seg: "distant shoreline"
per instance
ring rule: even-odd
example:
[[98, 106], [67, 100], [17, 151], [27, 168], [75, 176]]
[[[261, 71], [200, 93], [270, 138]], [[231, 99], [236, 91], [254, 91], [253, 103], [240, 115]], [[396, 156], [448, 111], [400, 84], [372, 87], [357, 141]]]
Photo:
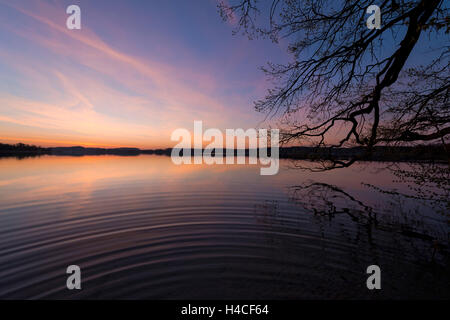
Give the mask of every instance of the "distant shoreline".
[[[371, 155], [367, 155], [363, 147], [342, 148], [290, 147], [279, 147], [279, 156], [281, 159], [314, 160], [339, 159], [348, 159], [356, 157], [360, 160], [381, 161], [448, 161], [449, 157], [443, 145], [423, 145], [419, 146], [407, 147], [378, 146], [373, 149]], [[55, 147], [45, 148], [29, 145], [19, 143], [14, 145], [0, 143], [0, 157], [16, 157], [21, 158], [45, 155], [64, 156], [110, 155], [127, 156], [136, 156], [144, 154], [151, 155], [161, 155], [170, 156], [172, 152], [172, 148], [160, 149], [119, 148], [87, 148], [79, 146], [69, 147]], [[244, 150], [245, 157], [249, 155], [250, 151], [248, 148]], [[238, 151], [236, 148], [233, 153], [237, 155]], [[191, 155], [195, 151], [191, 148]], [[225, 157], [226, 150], [222, 151]], [[213, 150], [212, 155], [215, 155]]]

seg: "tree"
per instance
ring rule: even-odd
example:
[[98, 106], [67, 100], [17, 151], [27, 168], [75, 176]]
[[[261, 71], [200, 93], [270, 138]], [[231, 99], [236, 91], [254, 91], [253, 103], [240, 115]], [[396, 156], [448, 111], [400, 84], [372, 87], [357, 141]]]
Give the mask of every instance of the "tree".
[[[442, 142], [446, 148], [450, 132], [449, 82], [449, 45], [443, 41], [433, 51], [433, 56], [423, 60], [424, 64], [407, 67], [407, 62], [423, 36], [445, 37], [450, 29], [448, 10], [443, 0], [385, 0], [379, 5], [382, 15], [381, 29], [369, 29], [366, 25], [366, 10], [374, 1], [361, 0], [272, 0], [267, 8], [268, 14], [267, 27], [258, 23], [258, 17], [265, 8], [256, 0], [231, 0], [219, 4], [219, 10], [223, 19], [232, 19], [238, 22], [235, 32], [243, 32], [251, 37], [258, 36], [270, 37], [274, 41], [287, 38], [293, 60], [286, 64], [269, 63], [263, 70], [275, 83], [264, 98], [255, 102], [255, 109], [272, 116], [276, 114], [282, 114], [282, 143], [307, 140], [319, 147], [364, 146], [369, 155], [375, 145], [426, 143]], [[359, 159], [353, 158], [349, 160], [330, 160], [324, 169], [347, 167]]]

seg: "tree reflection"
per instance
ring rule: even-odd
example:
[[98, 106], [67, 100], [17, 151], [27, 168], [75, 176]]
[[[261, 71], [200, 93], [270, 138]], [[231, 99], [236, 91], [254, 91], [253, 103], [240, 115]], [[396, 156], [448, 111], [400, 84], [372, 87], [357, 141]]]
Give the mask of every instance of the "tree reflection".
[[[438, 223], [428, 215], [424, 214], [430, 204], [424, 194], [415, 196], [405, 195], [396, 191], [387, 191], [372, 185], [363, 184], [373, 189], [373, 198], [379, 198], [382, 205], [367, 204], [343, 189], [337, 186], [321, 182], [310, 181], [299, 185], [289, 187], [289, 197], [292, 202], [312, 213], [317, 217], [330, 221], [334, 220], [337, 216], [344, 215], [359, 226], [363, 226], [367, 232], [368, 241], [372, 242], [372, 232], [376, 230], [396, 234], [405, 239], [414, 239], [426, 244], [425, 248], [429, 254], [431, 249], [431, 259], [433, 260], [439, 251], [442, 258], [448, 257], [448, 224]], [[431, 204], [441, 203], [438, 198], [433, 198]], [[417, 199], [422, 201], [421, 206], [417, 205]]]
[[384, 194], [399, 195], [403, 197], [417, 200], [432, 207], [435, 212], [445, 215], [448, 219], [450, 216], [450, 166], [443, 163], [425, 162], [427, 163], [415, 162], [413, 163], [401, 163], [403, 164], [393, 163], [385, 168], [391, 171], [396, 178], [395, 182], [402, 183], [408, 186], [410, 194], [401, 193], [395, 190], [386, 190], [370, 184], [365, 184]]

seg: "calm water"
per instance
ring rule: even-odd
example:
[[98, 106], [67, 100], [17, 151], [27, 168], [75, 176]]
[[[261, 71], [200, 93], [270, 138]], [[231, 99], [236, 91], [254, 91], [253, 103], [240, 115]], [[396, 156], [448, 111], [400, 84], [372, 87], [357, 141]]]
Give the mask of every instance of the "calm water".
[[[0, 298], [90, 298], [223, 299], [227, 298], [276, 299], [320, 298], [371, 299], [396, 298], [450, 298], [450, 276], [448, 270], [448, 225], [444, 216], [418, 201], [382, 193], [360, 183], [365, 182], [384, 188], [408, 191], [405, 185], [392, 182], [395, 178], [383, 163], [359, 164], [344, 170], [313, 174], [293, 169], [290, 162], [282, 160], [279, 174], [275, 176], [259, 176], [259, 166], [250, 165], [209, 166], [205, 165], [175, 166], [167, 156], [120, 157], [110, 156], [76, 157], [46, 157], [15, 159], [0, 159]], [[66, 290], [66, 267], [74, 263], [82, 268], [82, 291]], [[366, 267], [372, 264], [380, 265], [382, 272], [382, 289], [375, 292], [366, 288]], [[312, 180], [330, 185], [318, 184], [305, 188]]]

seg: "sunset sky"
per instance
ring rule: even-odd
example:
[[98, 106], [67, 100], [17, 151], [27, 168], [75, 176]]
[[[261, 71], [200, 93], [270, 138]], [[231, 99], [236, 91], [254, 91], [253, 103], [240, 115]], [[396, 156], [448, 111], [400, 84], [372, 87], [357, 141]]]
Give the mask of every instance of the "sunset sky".
[[[271, 84], [259, 68], [268, 62], [285, 63], [291, 59], [286, 50], [288, 41], [283, 40], [276, 44], [267, 39], [250, 40], [241, 34], [233, 36], [235, 21], [223, 22], [218, 12], [216, 0], [181, 1], [153, 0], [26, 0], [20, 1], [0, 0], [0, 142], [13, 143], [21, 142], [45, 146], [81, 146], [160, 148], [172, 147], [177, 143], [170, 141], [171, 133], [178, 128], [185, 128], [192, 131], [194, 120], [202, 120], [204, 128], [232, 129], [237, 128], [249, 129], [264, 125], [265, 115], [254, 111], [253, 101], [263, 98]], [[435, 47], [449, 40], [444, 36], [434, 38], [423, 35], [405, 67], [415, 66], [430, 59], [436, 54]], [[82, 30], [70, 30], [66, 28], [67, 7], [74, 3], [81, 7]], [[395, 50], [398, 43], [387, 40], [379, 52]]]
[[[177, 128], [192, 129], [194, 120], [202, 120], [205, 127], [230, 128], [255, 128], [265, 117], [253, 110], [253, 101], [262, 97], [269, 84], [259, 67], [270, 61], [285, 62], [289, 58], [282, 44], [275, 44], [268, 40], [249, 41], [245, 36], [232, 36], [233, 23], [222, 21], [217, 10], [217, 0], [189, 1], [134, 1], [110, 0], [82, 1], [33, 0], [21, 1], [0, 0], [0, 141], [10, 143], [21, 142], [46, 146], [76, 145], [91, 146], [132, 146], [144, 148], [170, 147], [176, 143], [170, 141], [170, 133]], [[73, 3], [81, 7], [82, 30], [68, 30], [66, 8]]]

